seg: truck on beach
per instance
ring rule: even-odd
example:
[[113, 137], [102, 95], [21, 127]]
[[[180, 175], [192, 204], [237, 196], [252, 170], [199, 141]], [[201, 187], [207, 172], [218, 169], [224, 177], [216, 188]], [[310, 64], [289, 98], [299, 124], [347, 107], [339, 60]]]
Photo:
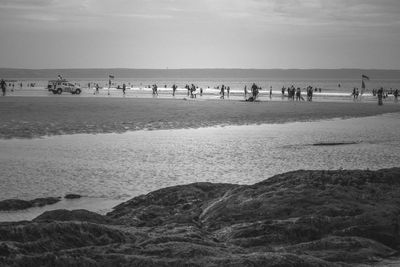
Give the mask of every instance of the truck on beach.
[[82, 91], [80, 87], [64, 79], [60, 80], [50, 80], [48, 83], [48, 84], [47, 88], [49, 92], [53, 92], [53, 94], [62, 94], [63, 92], [67, 92], [72, 94], [76, 94], [79, 95]]

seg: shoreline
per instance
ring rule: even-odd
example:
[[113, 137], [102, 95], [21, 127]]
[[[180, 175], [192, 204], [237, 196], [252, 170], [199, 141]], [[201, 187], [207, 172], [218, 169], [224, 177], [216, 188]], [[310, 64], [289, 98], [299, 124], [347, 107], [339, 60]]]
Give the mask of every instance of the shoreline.
[[86, 97], [82, 98], [64, 97], [6, 97], [0, 99], [0, 113], [5, 115], [1, 118], [0, 139], [22, 138], [26, 139], [67, 134], [82, 134], [121, 133], [130, 131], [145, 130], [178, 129], [209, 127], [223, 125], [242, 125], [297, 122], [311, 121], [340, 118], [353, 118], [400, 112], [400, 105], [393, 103], [386, 103], [382, 106], [369, 102], [348, 103], [344, 102], [303, 102], [281, 101], [264, 101], [253, 103], [235, 100], [223, 101], [208, 99], [204, 101], [173, 99], [134, 98], [106, 98]]

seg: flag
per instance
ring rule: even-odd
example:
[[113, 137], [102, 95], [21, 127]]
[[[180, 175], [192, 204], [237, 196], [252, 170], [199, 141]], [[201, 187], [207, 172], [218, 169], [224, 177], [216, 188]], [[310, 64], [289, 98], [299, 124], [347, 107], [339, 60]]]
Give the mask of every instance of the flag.
[[115, 78], [114, 75], [109, 75], [110, 80], [111, 79], [114, 79]]
[[362, 79], [365, 80], [363, 79], [367, 80], [370, 80], [368, 76], [364, 75], [362, 75]]

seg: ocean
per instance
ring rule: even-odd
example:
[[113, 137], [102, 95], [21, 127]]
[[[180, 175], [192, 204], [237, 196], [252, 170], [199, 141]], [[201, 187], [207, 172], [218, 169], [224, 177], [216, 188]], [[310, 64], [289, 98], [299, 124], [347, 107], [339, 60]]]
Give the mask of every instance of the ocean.
[[323, 92], [342, 93], [350, 93], [354, 87], [361, 88], [361, 75], [367, 75], [370, 79], [365, 81], [366, 87], [366, 92], [371, 92], [375, 88], [383, 87], [387, 90], [394, 89], [400, 89], [400, 70], [373, 70], [351, 69], [290, 69], [286, 70], [282, 69], [161, 69], [40, 69], [36, 70], [28, 69], [4, 69], [0, 70], [0, 78], [15, 82], [17, 87], [21, 81], [24, 87], [28, 84], [33, 84], [37, 87], [46, 87], [48, 80], [57, 79], [58, 75], [72, 82], [77, 83], [82, 87], [87, 87], [89, 82], [93, 86], [96, 82], [102, 87], [108, 87], [109, 75], [114, 75], [113, 88], [124, 83], [131, 88], [144, 88], [156, 84], [160, 87], [169, 88], [174, 84], [182, 88], [187, 84], [194, 84], [200, 88], [208, 88], [212, 89], [223, 84], [230, 87], [233, 92], [242, 92], [245, 86], [250, 87], [253, 82], [260, 86], [267, 91], [271, 86], [273, 90], [278, 92], [283, 86], [287, 87], [292, 85], [302, 88], [309, 86], [320, 88]]

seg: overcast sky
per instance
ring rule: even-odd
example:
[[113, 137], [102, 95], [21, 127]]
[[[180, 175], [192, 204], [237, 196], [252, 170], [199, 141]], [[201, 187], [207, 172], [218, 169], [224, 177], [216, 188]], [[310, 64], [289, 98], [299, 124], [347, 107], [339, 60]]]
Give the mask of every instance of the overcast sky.
[[369, 68], [400, 69], [400, 0], [0, 0], [0, 67], [33, 68], [111, 68], [115, 67], [134, 68], [341, 68]]

